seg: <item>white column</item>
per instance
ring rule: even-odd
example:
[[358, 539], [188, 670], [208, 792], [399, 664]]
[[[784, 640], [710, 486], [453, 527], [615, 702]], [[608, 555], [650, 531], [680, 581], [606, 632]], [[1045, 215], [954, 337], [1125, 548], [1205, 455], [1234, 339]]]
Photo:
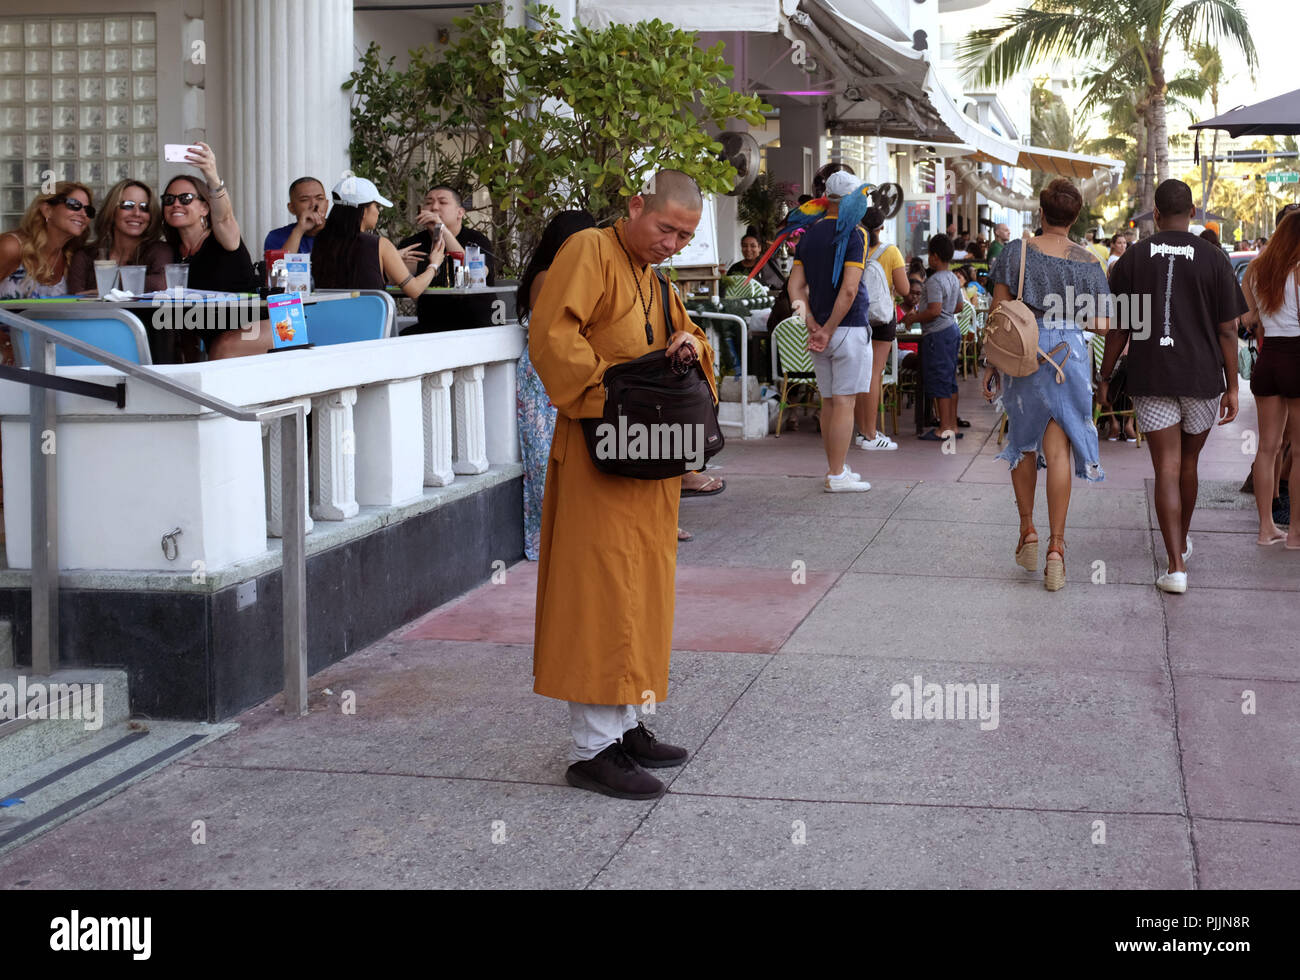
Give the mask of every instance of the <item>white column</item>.
[[[272, 537], [283, 537], [284, 518], [281, 489], [282, 485], [283, 451], [279, 418], [262, 422], [264, 455], [264, 471], [266, 475], [266, 502], [267, 536]], [[303, 477], [304, 495], [304, 508], [310, 507], [310, 480], [308, 470], [305, 464]], [[308, 509], [305, 524], [307, 533], [311, 532], [314, 525]], [[311, 399], [293, 399], [304, 404], [309, 416], [311, 411]], [[299, 438], [306, 440], [305, 426], [299, 433]]]
[[453, 440], [451, 394], [454, 372], [450, 370], [445, 370], [423, 377], [421, 396], [423, 413], [424, 467], [424, 486], [446, 486], [453, 482], [452, 449]]
[[454, 419], [453, 436], [453, 469], [456, 474], [476, 474], [486, 472], [489, 467], [486, 449], [484, 394], [483, 385], [484, 365], [475, 365], [456, 370], [453, 388]]
[[359, 389], [354, 415], [356, 459], [356, 497], [359, 504], [370, 506], [394, 506], [411, 502], [422, 496], [424, 483], [424, 463], [422, 429], [421, 378], [366, 385]]
[[208, 50], [208, 57], [222, 59], [229, 90], [221, 94], [229, 107], [222, 146], [214, 145], [222, 176], [229, 187], [242, 234], [255, 259], [260, 255], [262, 241], [268, 229], [287, 223], [288, 185], [299, 176], [313, 176], [323, 181], [327, 193], [348, 166], [347, 148], [350, 136], [350, 95], [341, 89], [354, 65], [352, 0], [225, 0], [225, 42], [221, 51]]
[[311, 464], [313, 471], [311, 516], [319, 520], [337, 521], [355, 516], [359, 510], [355, 487], [355, 435], [353, 423], [353, 408], [357, 399], [357, 389], [349, 388], [312, 399], [314, 428], [314, 444]]

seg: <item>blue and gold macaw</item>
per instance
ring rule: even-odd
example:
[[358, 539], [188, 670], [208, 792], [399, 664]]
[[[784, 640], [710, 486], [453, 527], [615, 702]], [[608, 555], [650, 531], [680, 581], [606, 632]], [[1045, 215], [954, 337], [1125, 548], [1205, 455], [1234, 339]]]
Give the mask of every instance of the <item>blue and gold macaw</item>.
[[[864, 183], [853, 192], [840, 200], [836, 226], [836, 253], [832, 284], [838, 287], [847, 248], [854, 228], [858, 226], [871, 202], [871, 195], [876, 189], [876, 185]], [[766, 264], [785, 240], [795, 233], [805, 230], [827, 215], [829, 200], [823, 196], [806, 202], [789, 213], [785, 226], [769, 248], [755, 264], [745, 282], [752, 280]]]

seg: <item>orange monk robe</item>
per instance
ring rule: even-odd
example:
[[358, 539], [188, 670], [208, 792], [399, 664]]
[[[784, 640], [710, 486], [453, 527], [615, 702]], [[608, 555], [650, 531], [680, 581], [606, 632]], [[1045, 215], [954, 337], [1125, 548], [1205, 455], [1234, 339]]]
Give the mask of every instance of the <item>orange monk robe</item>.
[[[564, 244], [550, 268], [529, 323], [529, 351], [534, 366], [558, 412], [545, 485], [539, 554], [534, 663], [535, 692], [549, 697], [591, 704], [642, 704], [650, 691], [657, 702], [666, 698], [673, 623], [678, 511], [681, 479], [640, 480], [601, 473], [592, 463], [579, 418], [601, 417], [604, 407], [603, 374], [608, 367], [668, 347], [660, 287], [649, 269], [641, 272], [642, 295], [652, 302], [653, 345], [646, 342], [645, 317], [629, 262], [610, 228], [579, 231]], [[713, 354], [700, 328], [691, 322], [675, 289], [669, 289], [674, 327], [698, 338], [705, 375], [713, 387]], [[617, 226], [626, 243], [623, 220]]]

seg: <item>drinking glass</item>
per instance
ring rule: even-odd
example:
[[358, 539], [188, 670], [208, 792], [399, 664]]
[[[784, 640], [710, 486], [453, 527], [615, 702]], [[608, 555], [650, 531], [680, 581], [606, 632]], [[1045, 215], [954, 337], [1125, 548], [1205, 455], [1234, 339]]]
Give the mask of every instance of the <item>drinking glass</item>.
[[93, 263], [98, 297], [103, 298], [115, 287], [118, 274], [118, 264], [111, 260], [97, 260]]
[[143, 265], [128, 265], [120, 267], [121, 282], [123, 290], [128, 292], [135, 296], [141, 295], [145, 290], [145, 282], [147, 267]]
[[165, 269], [166, 284], [169, 292], [175, 289], [183, 293], [188, 286], [189, 264], [179, 263], [177, 264], [166, 264]]

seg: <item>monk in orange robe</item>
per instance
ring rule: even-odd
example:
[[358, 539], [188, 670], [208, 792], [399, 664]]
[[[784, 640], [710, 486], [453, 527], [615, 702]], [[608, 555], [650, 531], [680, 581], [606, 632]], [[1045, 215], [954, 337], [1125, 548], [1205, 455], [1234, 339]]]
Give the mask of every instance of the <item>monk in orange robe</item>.
[[677, 171], [661, 171], [649, 182], [653, 192], [630, 197], [627, 216], [612, 227], [587, 229], [574, 234], [557, 253], [530, 319], [529, 355], [558, 413], [547, 471], [540, 538], [534, 660], [535, 692], [569, 702], [573, 740], [566, 780], [572, 785], [619, 798], [644, 799], [660, 796], [665, 786], [645, 769], [684, 764], [687, 750], [659, 742], [636, 717], [635, 706], [666, 700], [673, 627], [677, 520], [681, 478], [639, 480], [600, 472], [593, 464], [579, 419], [602, 417], [604, 406], [603, 374], [608, 367], [660, 350], [671, 356], [684, 344], [691, 344], [712, 387], [714, 357], [701, 329], [691, 322], [675, 289], [669, 289], [671, 327], [666, 323], [661, 289], [653, 265], [665, 261], [692, 240], [703, 203], [694, 180]]

